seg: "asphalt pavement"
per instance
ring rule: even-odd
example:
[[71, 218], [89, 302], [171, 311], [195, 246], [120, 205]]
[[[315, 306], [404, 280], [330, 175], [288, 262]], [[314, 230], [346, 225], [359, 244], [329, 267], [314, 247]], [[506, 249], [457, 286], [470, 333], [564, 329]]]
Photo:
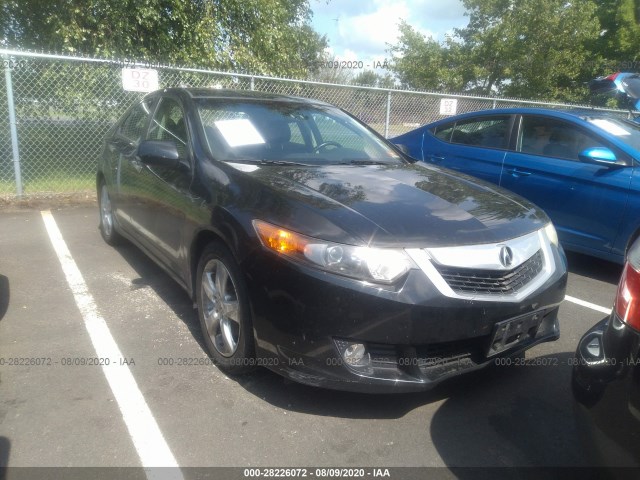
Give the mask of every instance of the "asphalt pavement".
[[[498, 366], [448, 381], [429, 392], [397, 395], [368, 395], [324, 390], [292, 383], [264, 369], [241, 378], [228, 378], [207, 360], [195, 310], [188, 296], [158, 267], [130, 244], [113, 249], [103, 242], [98, 232], [96, 207], [69, 207], [51, 212], [69, 253], [69, 258], [80, 273], [87, 291], [78, 292], [78, 285], [70, 285], [39, 210], [0, 212], [0, 476], [19, 478], [21, 467], [146, 467], [137, 428], [158, 428], [156, 438], [180, 467], [439, 467], [438, 472], [455, 472], [452, 478], [466, 477], [455, 467], [583, 467], [588, 465], [573, 423], [570, 387], [571, 360], [579, 338], [610, 309], [622, 267], [580, 255], [570, 255], [569, 297], [560, 308], [561, 339], [529, 350], [525, 366]], [[120, 373], [131, 374], [140, 396], [133, 399], [117, 391]], [[97, 353], [97, 345], [116, 345], [118, 354], [106, 360]], [[91, 324], [95, 320], [106, 329], [97, 335]], [[91, 298], [92, 305], [79, 305], [78, 298]]]

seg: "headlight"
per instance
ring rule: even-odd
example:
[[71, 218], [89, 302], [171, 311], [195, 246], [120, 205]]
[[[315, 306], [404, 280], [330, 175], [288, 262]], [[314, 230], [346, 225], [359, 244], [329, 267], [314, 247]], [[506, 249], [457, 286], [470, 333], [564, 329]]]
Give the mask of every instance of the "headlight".
[[389, 284], [395, 282], [410, 270], [414, 265], [412, 261], [402, 249], [396, 249], [361, 247], [334, 243], [302, 235], [259, 220], [254, 220], [253, 225], [262, 243], [266, 248], [285, 256], [333, 273], [372, 282]]
[[555, 228], [551, 222], [544, 227], [545, 236], [546, 235], [548, 239], [553, 245], [558, 246], [559, 241], [558, 240], [558, 236], [556, 231]]

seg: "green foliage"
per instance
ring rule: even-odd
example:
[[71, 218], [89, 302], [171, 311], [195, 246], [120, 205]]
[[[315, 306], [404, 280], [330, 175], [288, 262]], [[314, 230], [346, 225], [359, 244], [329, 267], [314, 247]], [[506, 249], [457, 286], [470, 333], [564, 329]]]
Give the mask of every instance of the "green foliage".
[[[401, 24], [399, 42], [389, 50], [395, 55], [393, 69], [404, 84], [413, 88], [471, 92], [485, 95], [494, 94], [515, 97], [568, 101], [584, 101], [589, 97], [585, 83], [595, 76], [602, 61], [601, 54], [593, 49], [600, 39], [601, 29], [599, 17], [600, 10], [595, 0], [463, 0], [469, 19], [467, 27], [456, 30], [454, 36], [441, 42], [425, 38], [406, 23]], [[623, 3], [627, 0], [619, 0], [614, 3]]]
[[601, 74], [610, 73], [619, 70], [627, 70], [640, 71], [640, 0], [599, 0], [598, 5], [598, 15], [602, 28], [602, 35], [600, 41], [594, 44], [591, 49], [599, 55]]
[[390, 51], [394, 57], [391, 67], [404, 87], [426, 90], [441, 90], [458, 91], [462, 89], [464, 83], [457, 62], [459, 46], [449, 39], [443, 44], [436, 41], [431, 38], [426, 38], [407, 23], [402, 20], [399, 26], [400, 35], [398, 44], [391, 46]]
[[569, 3], [564, 0], [517, 0], [510, 2], [499, 0], [488, 2], [480, 0], [466, 0], [465, 4], [471, 13], [469, 25], [461, 34], [469, 51], [469, 56], [475, 64], [484, 65], [484, 85], [488, 93], [494, 88], [499, 93], [507, 96], [574, 101], [584, 99], [587, 94], [583, 84], [594, 76], [592, 55], [584, 46], [599, 36], [600, 28], [596, 13], [596, 4], [590, 0], [575, 0]]
[[57, 2], [42, 0], [0, 0], [0, 44], [22, 48], [106, 57], [142, 59], [150, 61], [265, 74], [300, 76], [315, 69], [326, 45], [326, 38], [319, 35], [309, 25], [311, 13], [307, 0], [147, 0], [143, 2], [132, 0], [61, 0]]
[[365, 70], [355, 76], [351, 83], [355, 85], [384, 88], [395, 88], [395, 82], [392, 76], [388, 73], [384, 75], [381, 75], [371, 70]]

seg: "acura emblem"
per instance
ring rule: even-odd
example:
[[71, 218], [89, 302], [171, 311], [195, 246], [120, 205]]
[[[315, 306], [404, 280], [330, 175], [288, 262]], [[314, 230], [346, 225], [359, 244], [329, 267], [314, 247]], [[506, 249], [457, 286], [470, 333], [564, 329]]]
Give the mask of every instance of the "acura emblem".
[[511, 248], [507, 246], [503, 246], [500, 251], [500, 256], [499, 254], [501, 264], [505, 267], [509, 267], [513, 262], [513, 252]]

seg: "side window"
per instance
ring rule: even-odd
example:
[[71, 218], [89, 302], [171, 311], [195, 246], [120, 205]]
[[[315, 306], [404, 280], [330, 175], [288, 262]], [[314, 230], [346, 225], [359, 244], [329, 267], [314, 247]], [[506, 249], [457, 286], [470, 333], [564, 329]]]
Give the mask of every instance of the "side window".
[[[452, 143], [491, 148], [507, 148], [510, 120], [510, 116], [484, 116], [482, 117], [456, 122], [449, 140]], [[441, 132], [444, 134], [445, 130]]]
[[451, 124], [446, 124], [435, 127], [433, 131], [434, 135], [439, 139], [446, 142], [450, 142], [453, 131], [454, 131], [455, 123]]
[[140, 141], [144, 133], [144, 129], [147, 120], [150, 114], [150, 102], [142, 102], [134, 107], [123, 121], [118, 129], [118, 133], [136, 143]]
[[186, 124], [183, 111], [179, 103], [171, 98], [163, 98], [153, 118], [149, 132], [148, 139], [153, 140], [169, 140], [175, 143], [181, 158], [187, 159], [187, 143], [188, 139], [187, 134]]
[[[151, 123], [147, 139], [152, 140], [164, 140], [173, 141], [177, 148], [180, 158], [186, 161], [188, 157], [188, 151], [187, 147], [188, 137], [184, 113], [181, 106], [177, 101], [170, 98], [162, 98]], [[150, 168], [159, 178], [168, 183], [181, 190], [189, 188], [190, 175], [185, 174], [185, 170], [177, 168], [155, 166]]]
[[517, 150], [523, 153], [559, 158], [568, 160], [579, 161], [578, 156], [583, 150], [592, 147], [606, 147], [603, 143], [588, 133], [568, 123], [550, 118], [538, 116], [523, 116], [517, 147]]
[[306, 145], [305, 139], [298, 123], [299, 122], [289, 122], [289, 126], [291, 134], [290, 142], [297, 144], [301, 147], [305, 147]]

